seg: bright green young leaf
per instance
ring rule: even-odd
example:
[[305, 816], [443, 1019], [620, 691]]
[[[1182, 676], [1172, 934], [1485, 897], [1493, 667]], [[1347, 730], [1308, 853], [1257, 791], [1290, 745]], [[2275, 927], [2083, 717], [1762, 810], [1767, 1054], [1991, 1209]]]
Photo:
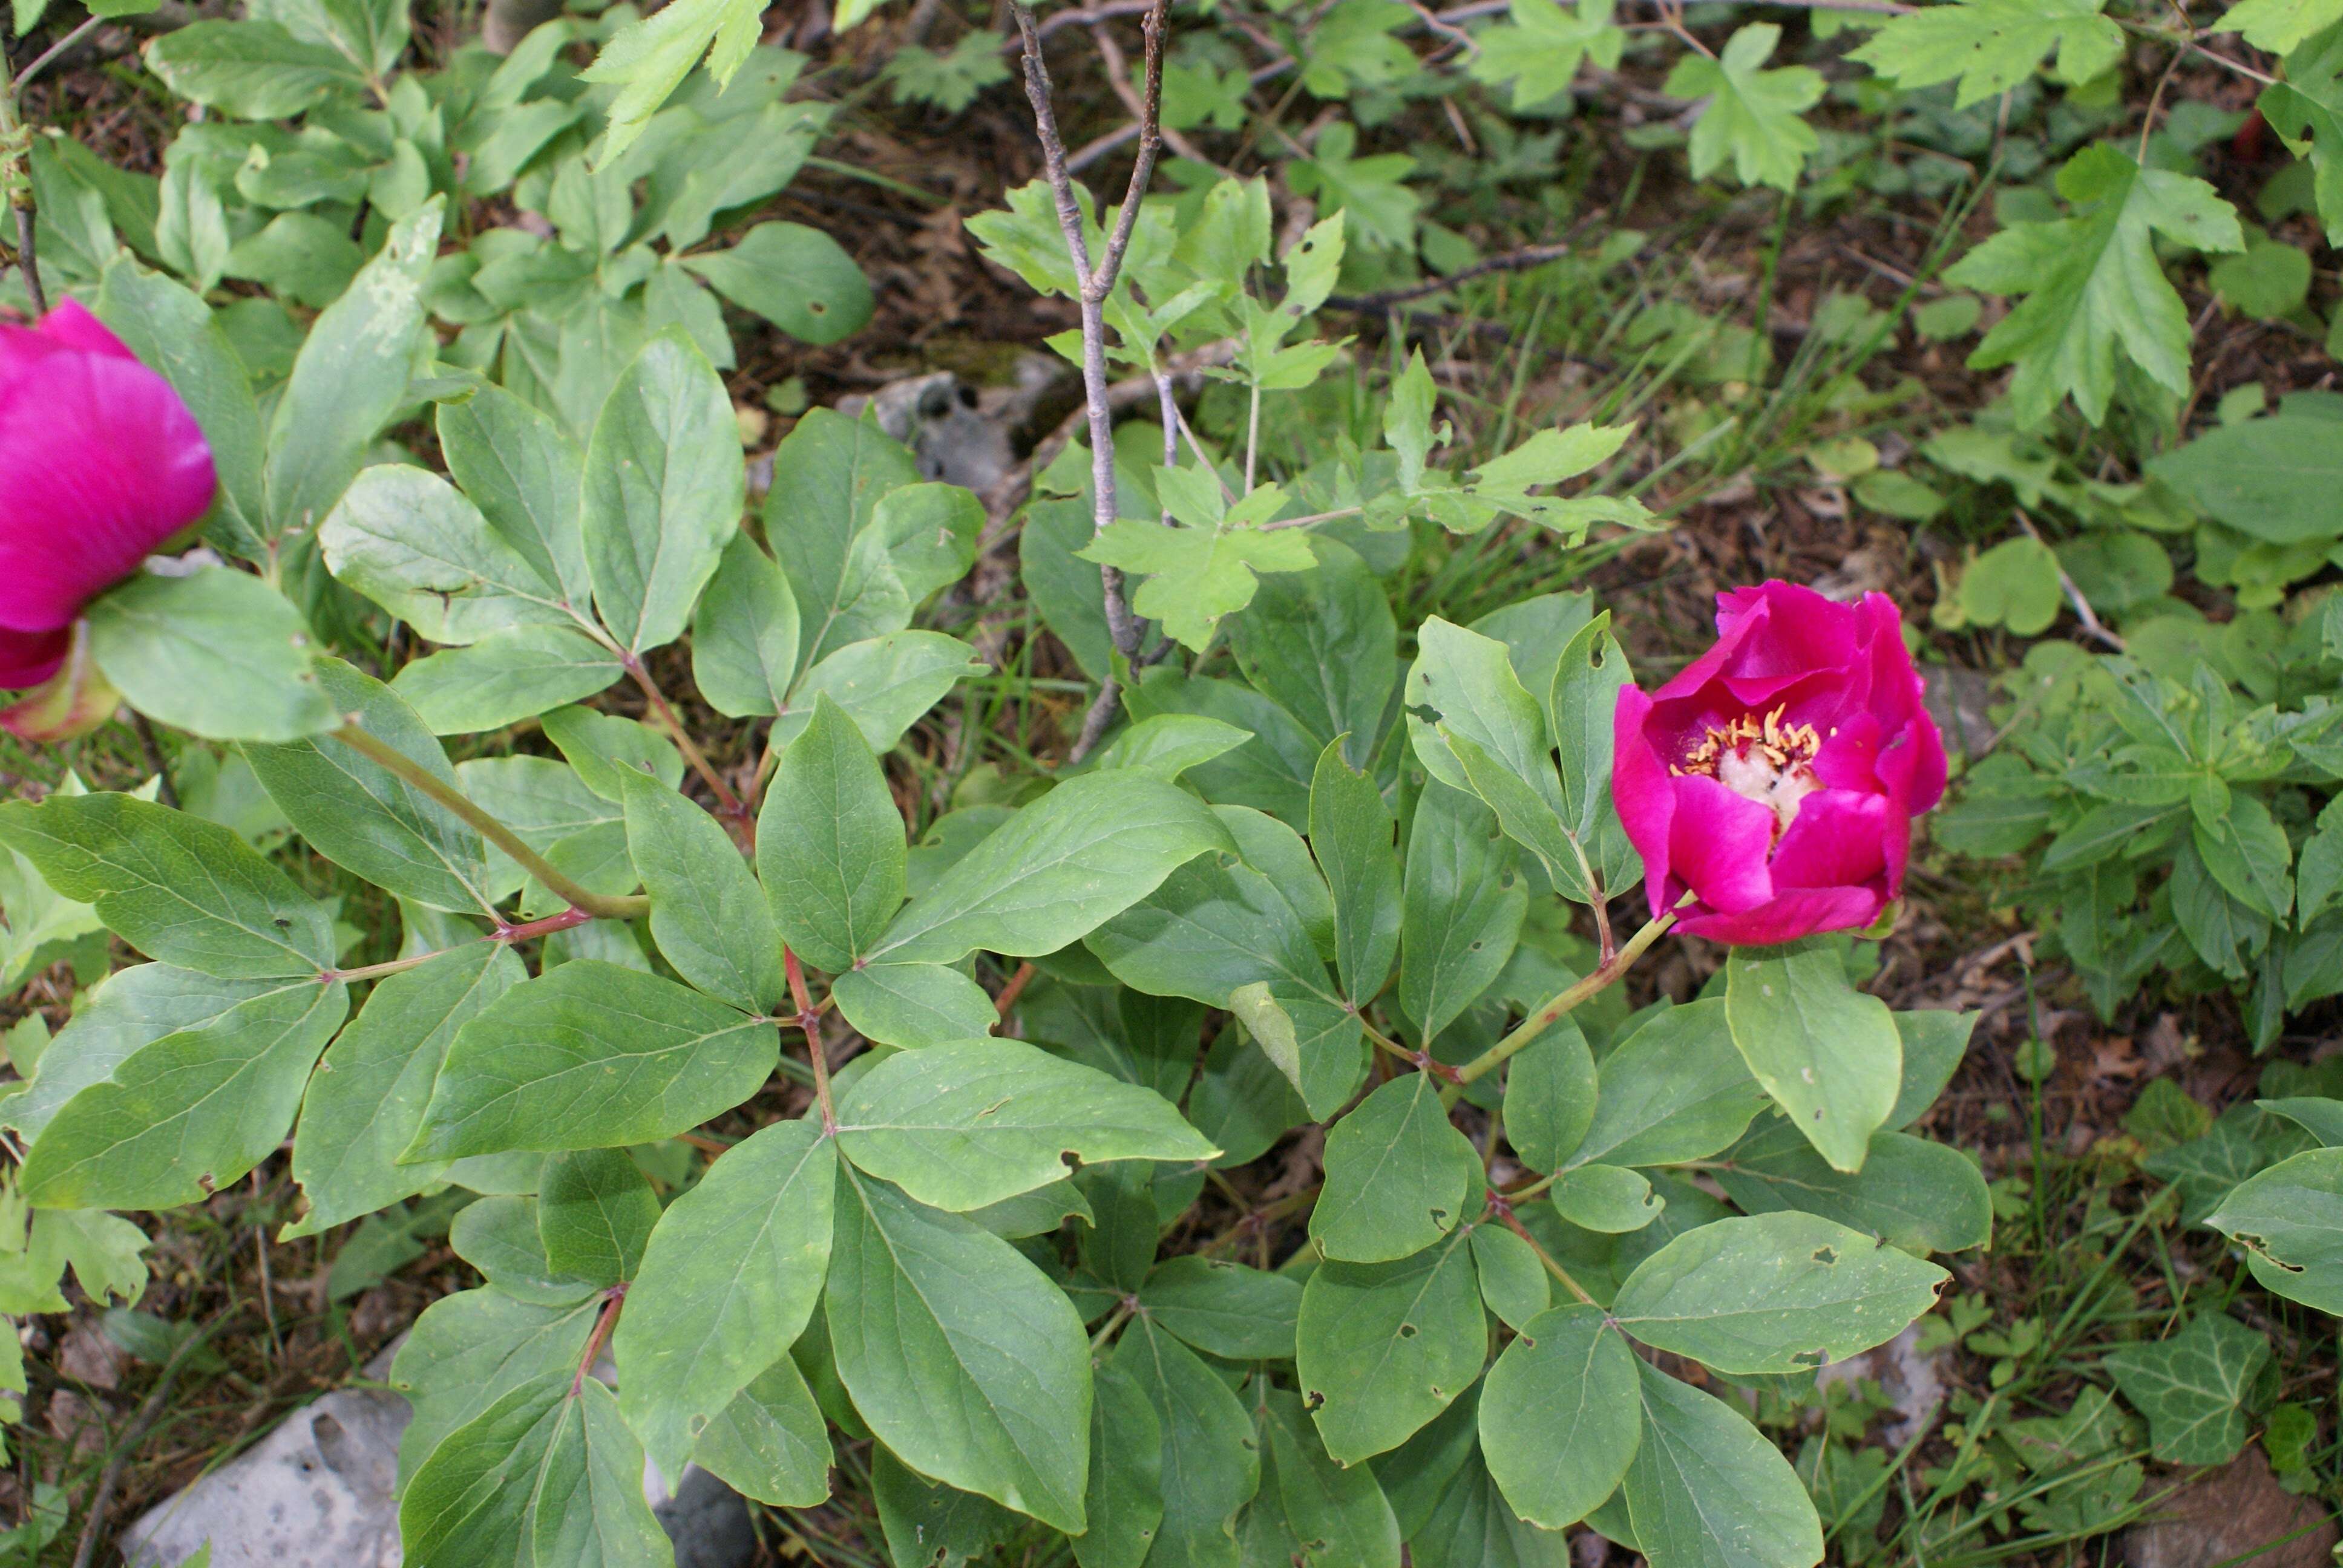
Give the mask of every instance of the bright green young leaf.
[[907, 854], [902, 819], [872, 750], [843, 710], [826, 698], [818, 699], [811, 723], [783, 750], [759, 818], [758, 871], [779, 933], [804, 960], [831, 974], [842, 974], [873, 949], [904, 898]]
[[1736, 954], [1728, 961], [1726, 1011], [1733, 1040], [1756, 1079], [1833, 1168], [1845, 1171], [1860, 1171], [1870, 1141], [1895, 1106], [1901, 1082], [1901, 1039], [1885, 1004], [1852, 988], [1837, 954], [1824, 949], [1775, 959]]
[[2017, 367], [2010, 392], [2021, 424], [2039, 425], [2068, 394], [2094, 424], [2103, 421], [2115, 388], [2117, 351], [2156, 382], [2184, 397], [2188, 389], [2187, 314], [2153, 253], [2154, 235], [2197, 250], [2237, 251], [2245, 243], [2235, 212], [2201, 180], [2159, 169], [2143, 169], [2115, 146], [2100, 143], [2082, 150], [2060, 170], [2056, 186], [2075, 214], [2064, 219], [2013, 224], [1974, 249], [1944, 275], [1946, 284], [2025, 297], [1985, 338], [1968, 363], [1976, 369]]
[[1478, 1155], [1469, 1140], [1451, 1124], [1432, 1074], [1415, 1071], [1388, 1081], [1332, 1127], [1326, 1139], [1324, 1188], [1310, 1216], [1310, 1232], [1326, 1257], [1361, 1263], [1383, 1262], [1410, 1256], [1440, 1241], [1464, 1218], [1462, 1209], [1477, 1174]]
[[451, 1045], [408, 1158], [439, 1159], [508, 1151], [592, 1148], [654, 1141], [686, 1131], [747, 1099], [771, 1072], [779, 1055], [775, 1028], [669, 980], [596, 960], [563, 963], [503, 995], [464, 1027]]
[[1694, 126], [1689, 148], [1694, 177], [1704, 178], [1731, 157], [1737, 178], [1745, 186], [1767, 185], [1786, 192], [1793, 190], [1806, 158], [1819, 147], [1818, 138], [1799, 116], [1821, 99], [1825, 85], [1821, 74], [1803, 65], [1764, 69], [1779, 43], [1782, 29], [1771, 23], [1752, 23], [1738, 29], [1715, 58], [1687, 55], [1672, 71], [1664, 88], [1672, 95], [1712, 100]]
[[744, 502], [745, 474], [736, 418], [721, 381], [689, 337], [673, 328], [650, 339], [619, 378], [596, 422], [588, 449], [582, 518], [586, 555], [601, 620], [624, 648], [638, 656], [673, 640], [688, 626], [694, 605], [738, 528]]
[[1772, 1442], [1723, 1401], [1639, 1362], [1635, 1368], [1642, 1396], [1643, 1435], [1622, 1489], [1637, 1544], [1653, 1568], [1814, 1568], [1823, 1558], [1824, 1539], [1815, 1509], [1797, 1474]]
[[1943, 1270], [1835, 1222], [1807, 1214], [1785, 1212], [1720, 1221], [1678, 1236], [1642, 1262], [1622, 1285], [1611, 1311], [1616, 1323], [1642, 1342], [1735, 1373], [1794, 1372], [1839, 1361], [1889, 1340], [1929, 1309], [1948, 1276]]
[[1512, 83], [1512, 106], [1517, 112], [1550, 103], [1570, 89], [1583, 63], [1591, 60], [1601, 69], [1615, 70], [1623, 55], [1627, 34], [1613, 22], [1616, 0], [1578, 0], [1571, 10], [1551, 0], [1512, 0], [1506, 22], [1478, 34], [1480, 51], [1467, 65], [1470, 75], [1491, 87]]
[[1091, 1398], [1088, 1344], [1080, 1319], [1063, 1294], [1008, 1243], [961, 1219], [919, 1205], [885, 1183], [840, 1168], [836, 1236], [824, 1302], [838, 1372], [859, 1412], [880, 1439], [926, 1474], [986, 1496], [1073, 1534], [1083, 1531]]
[[2222, 16], [2214, 30], [2240, 32], [2250, 45], [2273, 54], [2288, 54], [2315, 35], [2343, 21], [2343, 0], [2237, 0]]
[[1252, 600], [1261, 573], [1305, 571], [1316, 564], [1307, 537], [1301, 529], [1270, 531], [1241, 522], [1164, 528], [1154, 522], [1125, 518], [1114, 522], [1078, 554], [1082, 558], [1146, 577], [1131, 601], [1136, 613], [1161, 623], [1167, 636], [1200, 652], [1211, 639], [1220, 618], [1244, 608]]
[[501, 944], [476, 942], [377, 982], [357, 1016], [332, 1044], [308, 1086], [292, 1150], [293, 1170], [310, 1208], [297, 1231], [306, 1235], [366, 1215], [436, 1184], [447, 1170], [441, 1162], [397, 1163], [417, 1131], [442, 1060], [456, 1033], [485, 1007], [527, 977], [519, 960]]
[[1896, 16], [1852, 55], [1909, 91], [1959, 78], [1956, 107], [1962, 110], [2026, 82], [2055, 49], [2056, 76], [2074, 86], [2098, 77], [2121, 58], [2125, 34], [2114, 20], [2100, 15], [2106, 0], [1961, 0], [1957, 3], [1930, 5]]
[[966, 1040], [901, 1052], [880, 1063], [858, 1081], [839, 1104], [840, 1150], [859, 1168], [896, 1183], [920, 1201], [957, 1213], [979, 1209], [1064, 1178], [1068, 1152], [1091, 1163], [1131, 1159], [1208, 1161], [1220, 1152], [1158, 1094], [1020, 1042], [996, 1039]]
[[314, 977], [335, 967], [336, 945], [327, 908], [302, 894], [288, 877], [226, 828], [126, 795], [102, 793], [0, 803], [0, 839], [29, 860], [57, 893], [94, 907], [99, 918], [126, 942], [163, 962], [230, 979]]
[[1546, 1312], [1526, 1324], [1490, 1370], [1482, 1391], [1478, 1415], [1483, 1452], [1507, 1502], [1529, 1522], [1554, 1531], [1578, 1522], [1617, 1489], [1637, 1451], [1644, 1423], [1636, 1389], [1636, 1361], [1624, 1339], [1606, 1326], [1599, 1308], [1575, 1304]]
[[586, 81], [613, 85], [618, 90], [608, 107], [608, 126], [599, 156], [605, 165], [615, 159], [639, 136], [653, 116], [703, 55], [719, 87], [729, 84], [759, 41], [760, 10], [749, 0], [688, 0], [628, 25], [611, 38], [582, 76]]
[[2249, 1425], [2245, 1407], [2271, 1353], [2267, 1336], [2217, 1311], [2199, 1311], [2181, 1332], [2163, 1341], [2118, 1345], [2106, 1354], [2103, 1364], [2128, 1402], [2147, 1417], [2153, 1455], [2163, 1462], [2187, 1465], [2225, 1464], [2236, 1457], [2248, 1435]]
[[1154, 891], [1175, 869], [1208, 851], [1232, 848], [1226, 830], [1194, 796], [1158, 779], [1095, 773], [1061, 783], [995, 831], [900, 912], [866, 957], [897, 961], [954, 962], [978, 948], [1020, 958], [1051, 952], [1073, 942]]
[[315, 675], [309, 631], [292, 604], [256, 577], [214, 566], [183, 577], [136, 575], [96, 598], [87, 608], [91, 653], [98, 668], [138, 712], [209, 739], [289, 741], [333, 729], [340, 719]]
[[1323, 1262], [1306, 1280], [1297, 1330], [1297, 1373], [1328, 1450], [1341, 1462], [1351, 1463], [1396, 1446], [1437, 1414], [1474, 1381], [1485, 1352], [1486, 1324], [1465, 1230], [1458, 1230], [1438, 1243], [1399, 1261], [1372, 1264]]
[[624, 769], [628, 849], [651, 901], [649, 929], [661, 954], [686, 981], [746, 1011], [764, 1011], [779, 1005], [787, 991], [779, 935], [763, 891], [727, 833], [712, 816], [658, 779]]
[[[739, 1398], [803, 1331], [820, 1296], [831, 1250], [836, 1173], [835, 1146], [813, 1122], [794, 1120], [764, 1128], [727, 1152], [659, 1217], [613, 1340], [623, 1411], [664, 1473], [678, 1474]], [[746, 1437], [757, 1429], [743, 1411], [734, 1435]]]

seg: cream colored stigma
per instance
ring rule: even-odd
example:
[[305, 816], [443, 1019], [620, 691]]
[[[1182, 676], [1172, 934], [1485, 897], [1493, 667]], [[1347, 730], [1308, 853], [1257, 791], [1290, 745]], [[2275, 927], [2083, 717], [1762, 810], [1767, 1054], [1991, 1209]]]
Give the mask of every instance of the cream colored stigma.
[[1810, 766], [1823, 740], [1812, 724], [1783, 725], [1781, 707], [1764, 716], [1747, 715], [1722, 728], [1712, 728], [1682, 764], [1671, 767], [1672, 774], [1712, 776], [1735, 793], [1764, 805], [1775, 815], [1775, 839], [1793, 822], [1803, 799], [1824, 787]]

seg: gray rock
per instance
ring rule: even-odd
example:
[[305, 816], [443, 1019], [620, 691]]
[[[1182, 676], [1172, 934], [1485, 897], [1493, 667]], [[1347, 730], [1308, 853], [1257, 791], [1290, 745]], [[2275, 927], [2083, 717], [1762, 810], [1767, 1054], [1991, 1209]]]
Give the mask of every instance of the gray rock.
[[[387, 1391], [353, 1389], [330, 1392], [287, 1420], [253, 1448], [146, 1513], [126, 1532], [120, 1543], [128, 1568], [176, 1568], [209, 1540], [212, 1568], [401, 1568], [396, 1491], [398, 1442], [412, 1414], [405, 1398]], [[653, 1511], [675, 1544], [678, 1568], [747, 1568], [756, 1558], [756, 1539], [748, 1503], [713, 1475], [690, 1466], [671, 1493], [653, 1467], [646, 1466], [645, 1491]]]
[[1006, 424], [995, 410], [984, 407], [978, 391], [949, 370], [890, 382], [869, 397], [840, 399], [838, 411], [854, 417], [867, 406], [872, 409], [882, 430], [911, 449], [922, 473], [929, 478], [962, 486], [982, 494], [997, 483], [1015, 461]]

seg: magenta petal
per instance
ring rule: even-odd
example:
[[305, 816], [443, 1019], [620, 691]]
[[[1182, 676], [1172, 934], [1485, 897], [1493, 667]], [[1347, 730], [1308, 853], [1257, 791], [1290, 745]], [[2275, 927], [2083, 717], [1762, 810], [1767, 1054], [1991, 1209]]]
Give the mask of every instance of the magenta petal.
[[28, 689], [39, 686], [52, 678], [63, 663], [70, 643], [70, 629], [64, 628], [26, 633], [0, 626], [0, 689]]
[[102, 357], [136, 361], [136, 356], [103, 323], [78, 302], [68, 298], [40, 319], [35, 330], [65, 348]]
[[1709, 910], [1737, 913], [1763, 903], [1773, 895], [1774, 884], [1767, 864], [1776, 819], [1771, 810], [1706, 777], [1689, 775], [1670, 779], [1675, 801], [1669, 844], [1670, 869]]
[[1654, 918], [1666, 908], [1670, 869], [1669, 839], [1675, 798], [1664, 765], [1644, 733], [1644, 725], [1654, 707], [1651, 698], [1631, 685], [1621, 689], [1614, 709], [1614, 752], [1612, 786], [1614, 804], [1625, 832], [1644, 860], [1647, 899]]
[[1872, 890], [1858, 888], [1790, 890], [1757, 908], [1737, 914], [1704, 914], [1679, 922], [1678, 930], [1722, 944], [1741, 947], [1773, 945], [1834, 931], [1862, 929], [1874, 922], [1885, 902]]
[[1909, 832], [1907, 823], [1892, 811], [1888, 799], [1880, 794], [1825, 789], [1805, 797], [1775, 849], [1772, 862], [1772, 878], [1777, 890], [1860, 887], [1885, 876], [1885, 843], [1891, 831], [1900, 837]]
[[127, 356], [102, 327], [76, 307], [51, 313], [65, 327], [56, 337], [41, 328], [0, 328], [0, 626], [34, 632], [67, 627], [88, 598], [135, 570], [157, 545], [202, 516], [211, 502], [216, 481], [207, 445], [189, 411], [161, 376]]

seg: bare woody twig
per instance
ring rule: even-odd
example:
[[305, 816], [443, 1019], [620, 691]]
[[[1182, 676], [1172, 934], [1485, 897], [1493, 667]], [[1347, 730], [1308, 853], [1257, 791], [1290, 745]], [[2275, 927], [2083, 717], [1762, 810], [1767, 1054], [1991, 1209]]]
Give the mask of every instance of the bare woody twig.
[[[1076, 275], [1083, 352], [1083, 377], [1091, 455], [1094, 533], [1104, 531], [1118, 517], [1112, 439], [1112, 412], [1107, 372], [1105, 305], [1117, 280], [1160, 150], [1162, 52], [1169, 0], [1156, 0], [1145, 15], [1146, 65], [1136, 161], [1113, 231], [1107, 236], [1103, 253], [1093, 263], [1081, 207], [1052, 105], [1051, 85], [1038, 26], [1030, 5], [1011, 0], [1022, 45], [1025, 83], [1056, 210]], [[1104, 611], [1112, 644], [1127, 661], [1137, 659], [1144, 630], [1130, 608], [1119, 569], [1101, 567]], [[1120, 696], [1118, 682], [1110, 677], [1090, 711], [1072, 756], [1076, 761], [1088, 754], [1111, 720]]]

